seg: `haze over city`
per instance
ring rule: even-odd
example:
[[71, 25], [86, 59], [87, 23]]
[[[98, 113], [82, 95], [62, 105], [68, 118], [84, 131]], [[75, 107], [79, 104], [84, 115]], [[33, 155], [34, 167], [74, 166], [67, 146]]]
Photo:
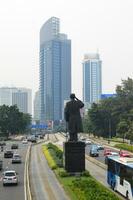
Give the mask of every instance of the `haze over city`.
[[132, 11], [133, 5], [133, 1], [129, 0], [108, 0], [110, 1], [102, 0], [94, 0], [92, 1], [88, 0], [76, 1], [76, 2], [60, 0], [54, 1], [44, 1], [40, 0], [36, 1], [17, 0], [11, 1], [6, 0], [6, 1], [1, 2], [0, 11], [0, 22], [1, 26], [0, 37], [0, 66], [1, 70], [0, 77], [0, 86], [30, 87], [34, 92], [38, 90], [39, 82], [39, 35], [40, 29], [47, 19], [53, 16], [59, 17], [61, 21], [61, 32], [67, 33], [72, 42], [72, 90], [80, 97], [82, 97], [82, 62], [84, 54], [87, 53], [99, 52], [102, 63], [102, 93], [114, 93], [116, 85], [121, 83], [121, 79], [126, 79], [128, 76], [132, 78], [132, 71], [133, 61], [132, 57], [133, 47], [133, 22], [132, 24], [133, 15]]

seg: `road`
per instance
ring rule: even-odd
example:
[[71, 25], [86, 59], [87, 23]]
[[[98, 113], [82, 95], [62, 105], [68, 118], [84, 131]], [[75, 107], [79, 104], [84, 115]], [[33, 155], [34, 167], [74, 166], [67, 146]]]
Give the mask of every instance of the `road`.
[[[0, 156], [3, 160], [3, 171], [7, 169], [10, 170], [14, 170], [18, 173], [19, 177], [19, 184], [16, 186], [7, 186], [3, 187], [2, 181], [0, 181], [0, 199], [3, 200], [24, 200], [24, 173], [25, 159], [27, 148], [28, 145], [23, 145], [22, 142], [15, 142], [19, 144], [19, 149], [12, 151], [19, 153], [21, 155], [22, 159], [22, 163], [20, 164], [13, 164], [11, 163], [11, 159], [7, 158], [3, 158], [4, 152], [2, 152]], [[4, 147], [4, 149], [6, 149], [10, 150], [11, 148], [11, 144], [14, 143], [14, 142], [8, 142], [7, 140], [7, 146]], [[2, 170], [0, 173], [0, 177], [2, 177]]]
[[[63, 189], [60, 185], [55, 175], [51, 169], [50, 169], [44, 156], [41, 149], [42, 144], [37, 144], [39, 145], [33, 145], [31, 151], [30, 173], [30, 182], [33, 200], [68, 200], [68, 198], [65, 193]], [[54, 138], [53, 134], [52, 134], [48, 136]]]
[[[104, 150], [99, 150], [99, 156], [97, 157], [92, 157], [95, 159], [104, 164], [105, 164], [105, 161]], [[90, 153], [90, 149], [91, 145], [86, 145], [85, 151], [86, 155], [88, 155], [89, 157]], [[118, 152], [116, 153], [120, 152], [115, 148], [107, 146], [107, 147], [104, 148], [109, 149], [113, 152]], [[60, 134], [60, 135], [63, 139], [63, 141], [65, 141], [65, 137], [64, 139], [63, 135]], [[97, 141], [98, 142], [93, 141], [93, 144], [97, 144], [99, 142]]]
[[[94, 158], [100, 162], [104, 163], [105, 165], [105, 161], [104, 150], [99, 150], [99, 156], [97, 157], [92, 157]], [[87, 145], [85, 151], [85, 152], [88, 156], [90, 153], [90, 146], [92, 145]], [[117, 152], [117, 153], [120, 151], [116, 150], [112, 149], [114, 148], [109, 147], [105, 149], [109, 149], [113, 152]]]
[[[95, 157], [93, 157], [94, 162], [92, 162], [87, 159], [85, 161], [85, 166], [86, 170], [88, 170], [92, 176], [102, 184], [109, 189], [110, 189], [109, 185], [107, 183], [107, 171], [96, 164], [95, 162]], [[57, 137], [59, 141], [57, 143], [58, 146], [62, 148], [63, 146], [63, 142], [67, 139], [60, 134], [57, 134]], [[100, 156], [97, 158], [96, 159], [100, 161], [99, 162], [105, 163], [104, 162], [106, 161], [104, 161], [105, 159], [103, 155], [103, 151], [104, 150], [100, 151]], [[86, 154], [89, 154], [89, 151], [90, 145], [87, 145], [85, 152], [86, 150]], [[116, 192], [113, 193], [117, 194], [120, 199], [124, 200], [125, 198], [120, 195]], [[113, 152], [115, 150], [111, 148]], [[112, 189], [111, 191], [113, 192]]]

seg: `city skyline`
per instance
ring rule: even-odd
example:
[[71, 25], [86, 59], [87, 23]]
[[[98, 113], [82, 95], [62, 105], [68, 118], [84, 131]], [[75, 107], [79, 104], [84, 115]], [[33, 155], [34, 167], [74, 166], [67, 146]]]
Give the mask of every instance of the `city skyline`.
[[40, 75], [39, 83], [40, 97], [40, 118], [42, 122], [49, 120], [56, 121], [62, 120], [64, 117], [64, 101], [69, 99], [69, 96], [71, 92], [71, 40], [69, 39], [68, 38], [66, 34], [60, 32], [60, 19], [56, 17], [51, 17], [45, 21], [40, 30], [40, 67], [39, 71]]
[[132, 21], [133, 15], [132, 11], [133, 3], [131, 0], [124, 1], [122, 0], [114, 1], [109, 0], [108, 2], [104, 0], [98, 1], [99, 0], [89, 1], [85, 0], [74, 3], [75, 2], [57, 0], [56, 2], [50, 1], [46, 3], [42, 0], [34, 1], [19, 0], [21, 1], [17, 1], [9, 2], [5, 1], [1, 3], [0, 12], [0, 21], [1, 25], [0, 40], [1, 45], [0, 50], [1, 59], [0, 60], [1, 71], [0, 76], [0, 87], [5, 86], [12, 86], [32, 88], [34, 94], [38, 90], [39, 84], [39, 58], [38, 54], [39, 50], [39, 30], [44, 21], [53, 16], [59, 17], [61, 20], [61, 32], [67, 32], [72, 41], [72, 91], [75, 92], [78, 97], [82, 98], [82, 79], [81, 75], [82, 71], [82, 61], [84, 53], [95, 52], [99, 49], [100, 56], [103, 63], [102, 69], [103, 85], [103, 93], [114, 93], [116, 85], [121, 83], [121, 79], [126, 79], [128, 76], [132, 78], [132, 71], [133, 33], [133, 25]]

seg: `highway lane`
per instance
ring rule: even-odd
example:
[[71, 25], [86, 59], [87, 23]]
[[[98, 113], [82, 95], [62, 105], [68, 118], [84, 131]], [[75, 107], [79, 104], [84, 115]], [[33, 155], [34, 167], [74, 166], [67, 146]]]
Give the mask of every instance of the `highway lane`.
[[[19, 153], [21, 155], [22, 159], [22, 163], [20, 164], [12, 164], [11, 159], [7, 158], [3, 158], [4, 152], [2, 152], [0, 156], [2, 157], [3, 161], [3, 171], [7, 169], [8, 170], [14, 170], [18, 173], [19, 179], [19, 184], [16, 186], [7, 186], [3, 187], [2, 181], [0, 181], [0, 199], [3, 200], [20, 200], [24, 200], [24, 173], [25, 159], [27, 148], [28, 145], [21, 144], [23, 143], [21, 142], [8, 142], [7, 140], [7, 146], [4, 147], [4, 149], [6, 149], [10, 150], [11, 148], [11, 144], [14, 143], [18, 143], [19, 145], [19, 149], [12, 151]], [[0, 173], [0, 178], [2, 175], [2, 170]]]
[[[39, 145], [33, 145], [31, 151], [30, 173], [30, 182], [33, 200], [68, 200], [68, 198], [65, 193], [63, 189], [60, 185], [55, 175], [51, 169], [50, 169], [44, 156], [41, 149], [41, 144], [37, 144]], [[53, 137], [51, 134], [50, 137]]]
[[[94, 158], [100, 162], [104, 163], [105, 165], [105, 161], [104, 150], [99, 150], [99, 156], [97, 157], [92, 157]], [[85, 152], [88, 156], [90, 152], [90, 149], [91, 145], [87, 145], [85, 151]], [[109, 147], [104, 147], [105, 149], [109, 149], [113, 152], [117, 152], [118, 154], [119, 151], [113, 148]], [[96, 143], [95, 142], [95, 144], [96, 144]], [[104, 146], [104, 145], [103, 144], [103, 146]]]

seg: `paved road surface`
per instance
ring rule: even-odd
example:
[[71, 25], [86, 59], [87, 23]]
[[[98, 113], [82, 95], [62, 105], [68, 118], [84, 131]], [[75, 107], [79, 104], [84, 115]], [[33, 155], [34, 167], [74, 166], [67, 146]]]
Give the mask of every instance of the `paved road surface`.
[[[7, 186], [3, 187], [2, 181], [0, 181], [0, 200], [24, 200], [24, 167], [25, 157], [28, 145], [24, 145], [20, 142], [14, 142], [19, 144], [19, 149], [13, 151], [19, 153], [22, 157], [22, 163], [20, 164], [13, 164], [11, 163], [11, 159], [3, 158], [3, 153], [4, 155], [3, 151], [0, 156], [3, 160], [3, 165], [4, 169], [3, 170], [7, 169], [12, 170], [12, 169], [18, 172], [19, 178], [19, 184], [16, 186]], [[7, 142], [7, 146], [3, 148], [7, 149], [5, 148], [9, 149], [7, 150], [11, 149], [11, 142]], [[0, 173], [0, 178], [2, 175], [2, 170]]]
[[41, 149], [41, 144], [36, 145], [32, 146], [31, 154], [30, 173], [31, 188], [32, 192], [33, 200], [68, 200], [68, 198], [64, 192], [64, 191], [58, 182], [52, 170], [50, 169], [44, 156]]

